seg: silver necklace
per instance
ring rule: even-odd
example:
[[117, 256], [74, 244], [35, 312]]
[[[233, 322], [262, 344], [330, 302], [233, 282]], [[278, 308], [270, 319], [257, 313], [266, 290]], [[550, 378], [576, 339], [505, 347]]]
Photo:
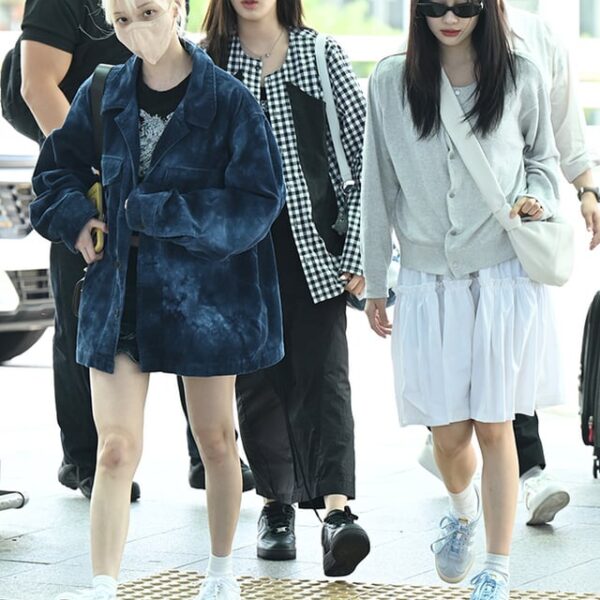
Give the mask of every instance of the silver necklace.
[[248, 48], [246, 44], [242, 41], [240, 36], [240, 42], [244, 51], [256, 58], [262, 60], [270, 58], [274, 50], [280, 41], [286, 29], [282, 29], [279, 35], [268, 52], [262, 55], [254, 52]]

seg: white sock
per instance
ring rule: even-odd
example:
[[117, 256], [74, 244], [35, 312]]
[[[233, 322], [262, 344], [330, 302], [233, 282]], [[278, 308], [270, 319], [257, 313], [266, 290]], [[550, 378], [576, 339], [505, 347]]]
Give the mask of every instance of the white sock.
[[456, 494], [449, 492], [450, 503], [452, 513], [458, 518], [465, 518], [469, 520], [475, 519], [478, 513], [478, 497], [473, 483], [471, 482], [467, 488], [462, 492]]
[[543, 471], [543, 469], [539, 466], [534, 466], [521, 476], [520, 479], [521, 484], [522, 484], [527, 480], [533, 477], [536, 477], [542, 475]]
[[219, 557], [215, 556], [211, 553], [209, 560], [207, 571], [207, 576], [220, 577], [233, 577], [233, 559], [231, 554], [226, 557]]
[[509, 566], [510, 558], [509, 556], [487, 553], [484, 568], [491, 570], [499, 574], [505, 578], [508, 583], [509, 577]]
[[101, 588], [104, 590], [108, 591], [116, 596], [117, 590], [118, 585], [117, 580], [110, 576], [106, 575], [98, 575], [93, 577], [92, 586], [94, 589]]

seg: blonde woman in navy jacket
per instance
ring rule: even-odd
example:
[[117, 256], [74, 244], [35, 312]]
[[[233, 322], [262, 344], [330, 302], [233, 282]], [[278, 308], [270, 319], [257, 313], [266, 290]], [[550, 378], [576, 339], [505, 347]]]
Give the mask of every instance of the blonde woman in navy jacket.
[[[204, 51], [178, 36], [186, 12], [181, 0], [114, 0], [105, 2], [106, 13], [120, 40], [136, 55], [125, 65], [113, 68], [107, 79], [102, 105], [104, 142], [101, 166], [107, 222], [101, 222], [85, 194], [93, 181], [93, 138], [89, 80], [81, 87], [63, 128], [52, 133], [43, 148], [33, 183], [38, 197], [31, 210], [33, 226], [44, 236], [82, 253], [88, 265], [79, 314], [77, 361], [90, 368], [94, 414], [99, 437], [98, 460], [91, 507], [91, 532], [94, 590], [82, 597], [103, 600], [116, 599], [116, 582], [128, 529], [130, 485], [141, 455], [144, 408], [150, 372], [161, 371], [184, 376], [190, 421], [208, 473], [207, 501], [212, 547], [208, 576], [198, 598], [239, 599], [239, 588], [233, 576], [230, 554], [240, 506], [241, 480], [232, 413], [235, 376], [274, 365], [283, 357], [281, 311], [274, 255], [269, 230], [285, 202], [281, 162], [276, 144], [261, 108], [244, 86], [213, 64]], [[102, 228], [107, 235], [103, 254], [94, 253], [91, 228]]]

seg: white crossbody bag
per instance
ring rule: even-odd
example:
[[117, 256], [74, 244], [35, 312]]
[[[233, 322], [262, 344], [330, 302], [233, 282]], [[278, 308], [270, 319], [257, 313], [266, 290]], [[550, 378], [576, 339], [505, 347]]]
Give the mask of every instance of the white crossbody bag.
[[533, 281], [554, 286], [562, 286], [567, 282], [573, 270], [574, 256], [574, 234], [572, 226], [558, 215], [544, 221], [526, 221], [518, 217], [510, 218], [511, 207], [504, 195], [481, 146], [469, 123], [445, 73], [442, 68], [440, 108], [442, 121], [446, 130], [493, 215], [506, 231], [515, 252], [524, 270]]

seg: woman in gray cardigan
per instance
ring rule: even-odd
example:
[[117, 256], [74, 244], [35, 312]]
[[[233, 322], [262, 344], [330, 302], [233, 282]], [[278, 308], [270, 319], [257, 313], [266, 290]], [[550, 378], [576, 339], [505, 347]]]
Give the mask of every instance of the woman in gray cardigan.
[[[450, 496], [450, 511], [440, 524], [441, 536], [432, 544], [437, 570], [443, 580], [455, 584], [466, 577], [474, 561], [473, 538], [482, 512], [485, 516], [487, 553], [484, 569], [475, 579], [472, 600], [506, 600], [509, 595], [509, 556], [518, 489], [517, 459], [512, 424], [515, 413], [532, 414], [536, 405], [561, 402], [556, 336], [546, 288], [526, 277], [506, 234], [492, 215], [440, 121], [441, 69], [445, 71], [516, 217], [547, 219], [557, 210], [557, 154], [554, 146], [548, 103], [541, 74], [529, 60], [511, 53], [505, 21], [495, 2], [428, 2], [413, 0], [408, 53], [383, 59], [371, 78], [362, 189], [362, 248], [368, 299], [366, 311], [372, 329], [383, 338], [391, 334], [398, 406], [402, 425], [423, 424], [432, 427], [436, 459]], [[392, 249], [392, 228], [401, 244], [401, 265], [393, 327], [386, 315], [387, 271]], [[484, 460], [482, 493], [472, 484], [477, 460], [471, 440], [475, 431]]]

